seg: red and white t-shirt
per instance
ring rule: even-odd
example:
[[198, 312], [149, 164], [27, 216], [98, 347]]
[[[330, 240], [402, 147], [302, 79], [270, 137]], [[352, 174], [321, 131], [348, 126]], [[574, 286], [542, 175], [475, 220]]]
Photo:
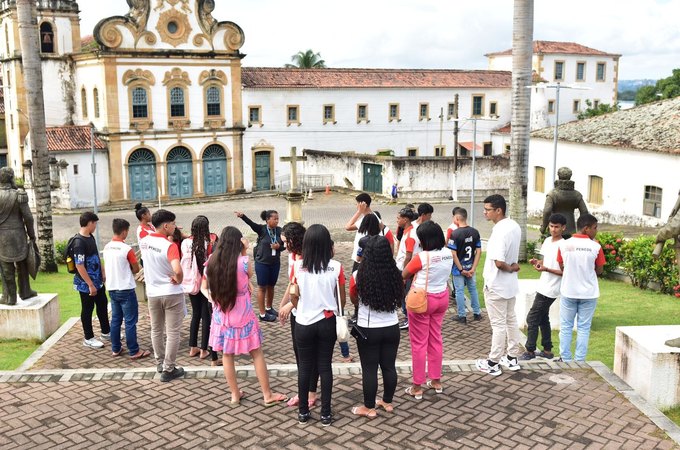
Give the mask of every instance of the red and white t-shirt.
[[300, 292], [300, 297], [297, 306], [296, 323], [302, 325], [310, 325], [317, 322], [325, 317], [324, 311], [332, 311], [336, 316], [339, 313], [336, 295], [338, 288], [338, 284], [344, 288], [345, 281], [345, 277], [341, 263], [335, 260], [331, 259], [326, 270], [318, 273], [313, 273], [302, 267], [303, 260], [297, 260], [294, 265], [295, 276]]
[[[357, 323], [360, 327], [371, 328], [381, 328], [396, 325], [398, 322], [397, 310], [391, 312], [377, 311], [372, 309], [359, 300], [358, 307]], [[349, 283], [349, 292], [351, 296], [358, 296], [357, 281], [357, 271], [355, 271], [350, 278]]]
[[141, 240], [141, 239], [156, 231], [155, 227], [150, 223], [146, 224], [148, 225], [144, 225], [140, 224], [137, 228], [136, 235], [137, 233], [137, 240], [139, 244]]
[[174, 274], [171, 263], [174, 259], [179, 262], [180, 258], [179, 248], [176, 244], [169, 241], [164, 235], [156, 233], [152, 233], [141, 239], [140, 248], [144, 265], [144, 272], [147, 297], [156, 297], [169, 295], [184, 294], [181, 284], [173, 284], [170, 279]]
[[597, 242], [590, 239], [587, 235], [575, 234], [569, 239], [560, 241], [557, 256], [557, 261], [564, 266], [560, 292], [563, 297], [574, 299], [595, 299], [599, 297], [599, 287], [595, 267], [604, 266], [606, 261], [601, 245]]
[[423, 250], [419, 239], [417, 235], [417, 227], [421, 224], [414, 222], [408, 233], [404, 232], [404, 236], [402, 238], [403, 241], [405, 241], [406, 248], [406, 252], [411, 252], [413, 256], [419, 253]]
[[413, 226], [409, 226], [409, 227], [405, 229], [403, 233], [402, 238], [399, 242], [399, 246], [395, 260], [397, 267], [401, 272], [404, 268], [405, 257], [407, 252], [406, 245], [406, 241], [410, 232], [413, 228]]
[[449, 242], [451, 239], [452, 232], [459, 228], [458, 226], [453, 223], [451, 223], [447, 229], [446, 232], [446, 242]]
[[108, 291], [119, 290], [126, 290], [135, 289], [136, 283], [130, 266], [137, 263], [137, 259], [135, 253], [130, 246], [123, 241], [114, 237], [113, 240], [106, 245], [103, 250], [103, 258], [107, 274], [106, 287]]
[[415, 274], [412, 286], [418, 287], [424, 289], [427, 283], [427, 292], [433, 294], [441, 293], [447, 289], [448, 285], [448, 281], [453, 265], [453, 258], [451, 250], [446, 247], [439, 250], [427, 251], [423, 251], [413, 257], [406, 268], [409, 272]]

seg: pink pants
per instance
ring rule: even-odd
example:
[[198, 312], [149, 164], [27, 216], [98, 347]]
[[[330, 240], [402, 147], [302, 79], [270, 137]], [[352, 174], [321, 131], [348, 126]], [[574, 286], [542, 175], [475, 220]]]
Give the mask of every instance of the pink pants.
[[[414, 313], [408, 310], [409, 332], [411, 344], [413, 383], [419, 385], [425, 384], [427, 375], [430, 379], [440, 379], [442, 371], [443, 350], [442, 327], [444, 317], [449, 305], [449, 294], [448, 289], [440, 293], [434, 294], [428, 293], [428, 310], [424, 313]], [[426, 361], [427, 363], [427, 374], [426, 373]]]

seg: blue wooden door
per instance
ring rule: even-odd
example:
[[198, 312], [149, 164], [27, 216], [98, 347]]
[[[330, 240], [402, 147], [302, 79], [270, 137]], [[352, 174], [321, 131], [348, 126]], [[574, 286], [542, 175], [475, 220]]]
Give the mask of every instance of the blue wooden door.
[[255, 152], [255, 162], [256, 190], [270, 190], [270, 175], [271, 171], [270, 164], [270, 152]]
[[193, 165], [190, 151], [184, 147], [175, 147], [169, 152], [167, 160], [168, 180], [168, 193], [171, 198], [180, 198], [191, 197], [193, 194]]
[[133, 200], [147, 201], [157, 198], [156, 163], [155, 157], [152, 152], [146, 149], [139, 149], [132, 153], [128, 160], [128, 173], [130, 192], [130, 198]]
[[205, 149], [203, 156], [204, 191], [207, 196], [225, 194], [227, 191], [226, 154], [223, 148], [218, 145], [211, 145]]

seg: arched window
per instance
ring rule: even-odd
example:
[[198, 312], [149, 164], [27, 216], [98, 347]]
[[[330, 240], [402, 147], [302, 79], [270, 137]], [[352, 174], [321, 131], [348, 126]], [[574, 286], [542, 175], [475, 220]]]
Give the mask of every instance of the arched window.
[[95, 119], [100, 117], [100, 108], [98, 90], [97, 88], [94, 88], [93, 91], [94, 112], [94, 114]]
[[170, 91], [170, 117], [185, 117], [185, 100], [184, 89], [180, 87], [173, 87]]
[[41, 53], [54, 53], [55, 49], [54, 42], [54, 34], [52, 26], [49, 22], [43, 22], [40, 26], [40, 33]]
[[87, 118], [88, 116], [87, 101], [87, 93], [85, 88], [83, 87], [81, 90], [81, 100], [82, 116], [83, 118]]
[[221, 116], [221, 108], [220, 89], [214, 86], [212, 86], [207, 89], [206, 93], [207, 111], [207, 116]]
[[148, 118], [148, 100], [147, 93], [146, 89], [141, 87], [137, 87], [132, 90], [132, 111], [134, 119], [143, 119]]

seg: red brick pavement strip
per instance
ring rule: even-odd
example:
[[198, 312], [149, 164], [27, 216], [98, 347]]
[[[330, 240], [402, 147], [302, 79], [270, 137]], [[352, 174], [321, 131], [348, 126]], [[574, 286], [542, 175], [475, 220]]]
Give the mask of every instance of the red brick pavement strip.
[[[0, 447], [4, 449], [27, 448], [231, 448], [468, 448], [669, 448], [676, 447], [652, 422], [591, 370], [545, 371], [526, 370], [495, 378], [476, 372], [452, 373], [444, 378], [446, 392], [440, 395], [428, 390], [421, 402], [402, 394], [409, 380], [401, 376], [392, 414], [380, 411], [377, 419], [370, 421], [352, 416], [349, 408], [362, 402], [359, 376], [335, 376], [333, 406], [335, 417], [334, 425], [323, 429], [318, 422], [318, 407], [313, 412], [313, 421], [304, 426], [296, 424], [296, 409], [283, 406], [264, 408], [255, 378], [240, 380], [246, 396], [241, 407], [229, 407], [227, 385], [222, 378], [192, 378], [165, 383], [154, 380], [143, 380], [54, 383], [0, 383]], [[295, 391], [295, 377], [280, 377], [272, 381], [275, 389], [291, 394]], [[554, 375], [573, 378], [572, 383], [554, 383]]]

